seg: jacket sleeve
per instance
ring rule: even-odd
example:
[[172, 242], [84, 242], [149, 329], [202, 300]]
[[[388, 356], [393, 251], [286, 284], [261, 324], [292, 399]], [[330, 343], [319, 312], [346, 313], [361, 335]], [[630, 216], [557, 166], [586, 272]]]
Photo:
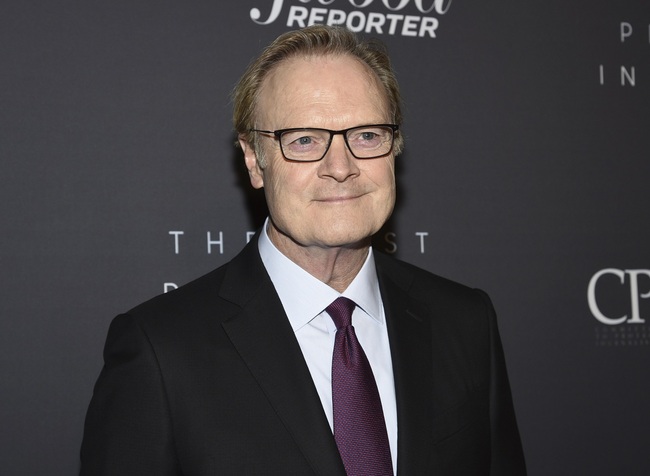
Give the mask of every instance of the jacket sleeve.
[[104, 350], [104, 366], [95, 386], [93, 396], [87, 413], [81, 450], [81, 476], [121, 475], [155, 475], [162, 476], [179, 474], [173, 441], [169, 407], [164, 388], [164, 383], [155, 353], [145, 333], [132, 317], [126, 314], [115, 318], [110, 327]]
[[525, 461], [514, 409], [503, 350], [493, 306], [487, 294], [481, 291], [489, 316], [490, 340], [491, 345], [490, 360], [490, 411], [491, 455], [490, 476], [526, 476], [526, 470]]

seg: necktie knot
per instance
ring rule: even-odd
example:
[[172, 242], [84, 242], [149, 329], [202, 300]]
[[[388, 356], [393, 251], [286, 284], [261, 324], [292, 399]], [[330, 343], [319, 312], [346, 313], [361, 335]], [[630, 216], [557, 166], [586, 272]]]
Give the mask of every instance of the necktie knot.
[[336, 326], [337, 330], [344, 328], [351, 325], [351, 320], [352, 314], [356, 306], [355, 302], [345, 297], [339, 297], [326, 308], [326, 311], [331, 317]]

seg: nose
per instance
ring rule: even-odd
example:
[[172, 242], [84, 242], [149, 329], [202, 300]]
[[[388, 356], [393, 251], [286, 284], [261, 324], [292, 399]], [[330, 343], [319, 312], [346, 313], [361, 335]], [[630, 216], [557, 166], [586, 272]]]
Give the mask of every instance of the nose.
[[319, 168], [319, 176], [322, 178], [332, 178], [338, 182], [343, 182], [355, 176], [359, 175], [359, 170], [357, 160], [348, 148], [342, 135], [334, 135], [329, 148], [323, 159], [321, 160]]

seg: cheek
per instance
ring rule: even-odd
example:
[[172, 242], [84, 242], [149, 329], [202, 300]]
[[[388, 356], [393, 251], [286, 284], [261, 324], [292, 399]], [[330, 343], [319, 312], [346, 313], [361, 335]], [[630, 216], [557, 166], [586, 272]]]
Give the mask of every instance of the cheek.
[[375, 176], [377, 186], [380, 191], [380, 202], [378, 206], [382, 214], [390, 215], [394, 207], [396, 199], [396, 186], [394, 170], [394, 162], [388, 160], [381, 172]]
[[365, 172], [368, 178], [383, 194], [390, 195], [395, 195], [395, 181], [394, 160], [391, 158], [385, 158], [375, 164], [376, 166], [368, 168]]
[[309, 180], [304, 170], [296, 168], [307, 164], [299, 164], [287, 163], [283, 161], [283, 163], [275, 163], [265, 169], [265, 193], [269, 207], [277, 209], [288, 209], [293, 208], [301, 202], [308, 189]]

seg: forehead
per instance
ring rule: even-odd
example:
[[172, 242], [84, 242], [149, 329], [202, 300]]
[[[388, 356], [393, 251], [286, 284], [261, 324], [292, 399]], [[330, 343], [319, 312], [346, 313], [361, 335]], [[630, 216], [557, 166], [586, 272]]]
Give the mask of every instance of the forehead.
[[264, 80], [259, 92], [257, 108], [257, 116], [260, 121], [274, 121], [273, 128], [312, 126], [321, 125], [326, 128], [325, 123], [348, 122], [355, 126], [354, 121], [368, 122], [385, 122], [389, 120], [387, 101], [381, 82], [370, 68], [355, 57], [348, 55], [312, 55], [291, 57], [277, 64]]

